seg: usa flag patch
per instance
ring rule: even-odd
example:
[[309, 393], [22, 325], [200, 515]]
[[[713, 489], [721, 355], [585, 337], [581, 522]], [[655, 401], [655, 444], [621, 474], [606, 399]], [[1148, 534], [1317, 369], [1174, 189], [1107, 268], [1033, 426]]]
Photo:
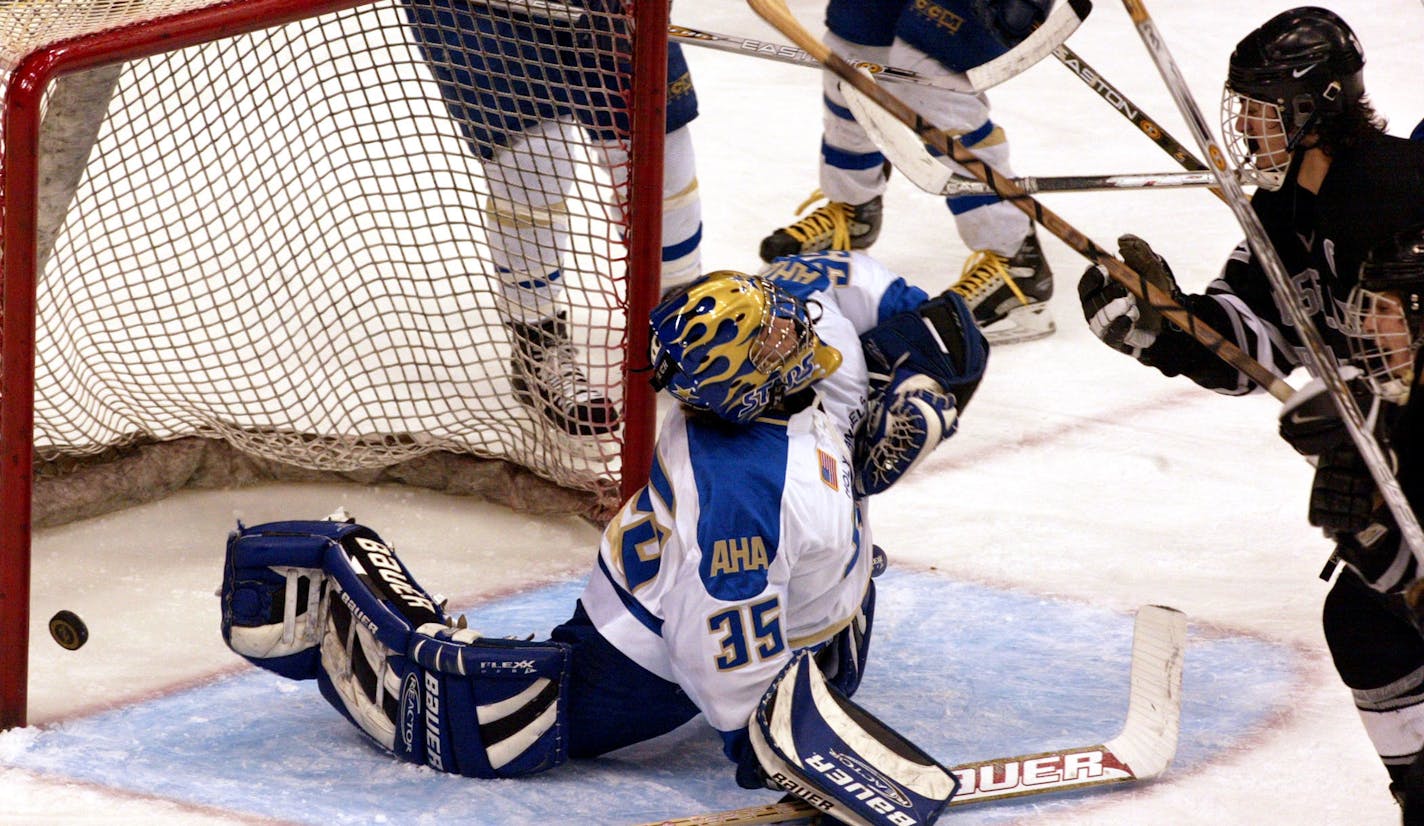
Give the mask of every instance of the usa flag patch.
[[834, 491], [838, 491], [838, 483], [837, 472], [838, 464], [834, 457], [819, 449], [817, 451], [819, 460], [820, 470], [820, 475], [823, 482]]

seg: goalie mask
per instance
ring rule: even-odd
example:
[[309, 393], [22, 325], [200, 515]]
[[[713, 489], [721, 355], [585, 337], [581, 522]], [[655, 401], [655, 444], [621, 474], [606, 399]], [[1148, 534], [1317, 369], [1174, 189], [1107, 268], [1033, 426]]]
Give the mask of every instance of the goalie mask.
[[650, 314], [654, 389], [665, 389], [688, 406], [709, 411], [735, 424], [747, 424], [767, 409], [834, 372], [842, 362], [840, 353], [817, 338], [807, 304], [768, 279], [731, 271], [712, 272], [666, 297]]
[[1384, 400], [1397, 404], [1407, 403], [1415, 377], [1416, 358], [1424, 337], [1424, 226], [1416, 226], [1391, 237], [1371, 250], [1361, 267], [1358, 284], [1351, 290], [1342, 324], [1353, 363], [1362, 370], [1373, 391]]
[[1363, 98], [1362, 68], [1365, 60], [1357, 37], [1340, 17], [1324, 8], [1301, 7], [1278, 14], [1240, 41], [1231, 55], [1222, 104], [1222, 130], [1231, 159], [1241, 171], [1243, 180], [1273, 191], [1282, 185], [1291, 161], [1291, 154], [1308, 134], [1337, 119]]

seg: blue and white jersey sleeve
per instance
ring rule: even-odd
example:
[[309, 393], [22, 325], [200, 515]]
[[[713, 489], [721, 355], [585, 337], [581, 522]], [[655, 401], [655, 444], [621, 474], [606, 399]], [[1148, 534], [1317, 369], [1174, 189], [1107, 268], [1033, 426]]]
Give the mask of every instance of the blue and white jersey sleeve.
[[862, 334], [894, 315], [916, 309], [929, 298], [922, 289], [909, 284], [866, 253], [851, 250], [847, 252], [826, 252], [778, 259], [763, 269], [762, 274], [800, 297], [831, 305], [852, 324], [858, 334]]

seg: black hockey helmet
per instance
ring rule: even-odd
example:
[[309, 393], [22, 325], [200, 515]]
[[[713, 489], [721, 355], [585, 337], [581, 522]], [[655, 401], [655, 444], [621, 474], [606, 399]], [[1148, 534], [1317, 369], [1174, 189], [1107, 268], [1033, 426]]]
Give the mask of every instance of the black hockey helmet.
[[1389, 237], [1369, 251], [1361, 267], [1359, 278], [1359, 284], [1367, 289], [1396, 291], [1401, 293], [1412, 292], [1424, 296], [1424, 224], [1404, 230]]
[[1362, 370], [1377, 395], [1397, 403], [1406, 402], [1412, 387], [1421, 344], [1424, 340], [1424, 225], [1418, 225], [1389, 236], [1370, 250], [1360, 268], [1358, 282], [1349, 294], [1342, 324], [1353, 363]]
[[1279, 105], [1291, 147], [1312, 127], [1322, 120], [1340, 114], [1364, 95], [1362, 73], [1364, 58], [1362, 48], [1350, 27], [1335, 13], [1318, 7], [1301, 7], [1278, 14], [1240, 41], [1230, 57], [1227, 85], [1236, 94]]

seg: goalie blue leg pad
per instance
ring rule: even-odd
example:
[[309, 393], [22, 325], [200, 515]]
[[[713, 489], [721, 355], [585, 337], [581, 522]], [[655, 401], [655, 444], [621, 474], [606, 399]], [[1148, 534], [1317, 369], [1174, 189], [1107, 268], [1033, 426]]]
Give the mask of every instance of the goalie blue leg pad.
[[344, 536], [368, 530], [352, 524], [327, 521], [284, 521], [246, 527], [241, 524], [228, 536], [221, 593], [222, 635], [229, 647], [252, 663], [291, 679], [312, 679], [317, 676], [319, 656], [318, 646], [325, 621], [321, 602], [325, 589], [325, 556]]
[[572, 664], [569, 707], [569, 753], [573, 758], [590, 758], [667, 733], [696, 716], [700, 711], [679, 686], [646, 670], [619, 651], [595, 629], [580, 602], [570, 619], [553, 630], [551, 639], [571, 645]]
[[[463, 645], [426, 639], [416, 641], [411, 651], [417, 665], [403, 677], [396, 751], [403, 758], [469, 777], [516, 777], [546, 770], [566, 762], [568, 752], [566, 720], [569, 647], [556, 643], [482, 638]], [[459, 646], [460, 674], [430, 668], [439, 658], [434, 649], [440, 645]]]
[[750, 722], [749, 734], [758, 759], [767, 775], [797, 796], [831, 816], [854, 826], [907, 826], [933, 823], [959, 789], [959, 781], [949, 770], [829, 685], [807, 651], [796, 654], [766, 692]]

